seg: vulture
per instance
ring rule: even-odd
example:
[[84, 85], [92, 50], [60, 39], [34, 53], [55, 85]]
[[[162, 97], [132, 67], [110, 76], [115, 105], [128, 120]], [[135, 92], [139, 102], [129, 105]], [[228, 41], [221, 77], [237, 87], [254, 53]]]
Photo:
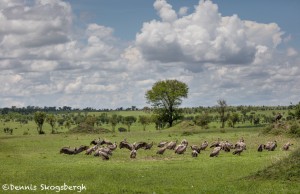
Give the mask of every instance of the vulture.
[[241, 153], [241, 151], [242, 153], [244, 149], [241, 147], [239, 148], [237, 148], [233, 153], [233, 155], [240, 155]]
[[95, 139], [90, 142], [90, 145], [93, 145], [91, 144], [95, 145], [100, 144], [100, 138], [96, 139]]
[[76, 154], [75, 153], [76, 148], [72, 149], [69, 147], [63, 147], [62, 149], [61, 147], [60, 154], [62, 153], [70, 155]]
[[134, 149], [130, 152], [130, 158], [136, 158], [137, 151]]
[[117, 143], [115, 141], [115, 143], [110, 145], [109, 143], [107, 146], [111, 151], [112, 151], [116, 149], [117, 147]]
[[75, 148], [75, 153], [73, 154], [78, 154], [88, 149], [90, 147], [82, 145], [78, 148]]
[[218, 137], [218, 140], [212, 143], [210, 147], [210, 148], [217, 147], [220, 145], [220, 139]]
[[178, 140], [175, 141], [177, 142], [173, 141], [169, 142], [166, 147], [167, 149], [174, 150], [176, 146]]
[[192, 157], [198, 157], [198, 153], [199, 154], [196, 150], [193, 150], [192, 153]]
[[196, 145], [191, 145], [193, 146], [190, 146], [192, 150], [197, 152], [199, 154], [201, 150], [201, 148]]
[[143, 148], [146, 150], [150, 150], [152, 148], [153, 144], [153, 142], [149, 143], [151, 144], [146, 143], [148, 144]]
[[282, 118], [282, 114], [280, 113], [276, 114], [274, 117], [274, 121], [277, 122], [278, 121]]
[[246, 150], [246, 144], [244, 142], [240, 142], [240, 141], [236, 143], [234, 147], [236, 149], [242, 148], [242, 149]]
[[276, 140], [273, 142], [269, 142], [264, 146], [264, 150], [265, 149], [269, 151], [274, 151], [277, 146], [277, 141]]
[[207, 140], [206, 142], [205, 140], [201, 145], [200, 150], [205, 150], [207, 148], [208, 144]]
[[94, 145], [94, 146], [87, 149], [85, 154], [88, 155], [89, 155], [93, 152], [98, 149], [98, 145]]
[[263, 150], [264, 145], [262, 144], [260, 144], [257, 150], [258, 152], [262, 152]]
[[215, 147], [211, 153], [210, 152], [210, 157], [217, 157], [218, 156], [221, 149], [221, 147]]
[[113, 143], [108, 140], [104, 140], [106, 139], [103, 140], [98, 143], [101, 145], [105, 144], [108, 145], [113, 145]]
[[225, 151], [226, 152], [230, 152], [230, 149], [233, 148], [233, 145], [227, 141], [226, 142], [222, 142], [220, 143], [221, 149]]
[[188, 145], [188, 141], [185, 139], [184, 138], [181, 142], [181, 145], [186, 145], [187, 146]]
[[101, 154], [99, 153], [103, 152], [101, 153], [106, 153], [108, 155], [112, 155], [112, 152], [109, 148], [105, 147], [100, 147], [102, 148], [98, 148], [95, 152], [94, 156], [100, 156]]
[[130, 151], [133, 150], [134, 146], [126, 141], [127, 140], [122, 140], [124, 141], [121, 141], [119, 145], [120, 149], [125, 148], [129, 149]]
[[163, 141], [159, 143], [157, 147], [161, 147], [161, 148], [165, 146], [168, 142], [167, 141]]
[[161, 154], [161, 155], [165, 152], [166, 148], [167, 147], [163, 147], [159, 149], [156, 153], [157, 154]]
[[186, 152], [187, 145], [183, 144], [179, 144], [181, 145], [177, 146], [176, 150], [175, 148], [175, 153], [180, 154], [184, 154], [185, 150]]
[[133, 144], [133, 148], [136, 150], [141, 149], [139, 148], [144, 148], [148, 145], [147, 144], [146, 142], [136, 142]]
[[103, 160], [109, 160], [109, 156], [106, 152], [98, 151], [98, 153], [99, 155], [97, 156], [101, 156]]
[[285, 151], [289, 150], [289, 147], [292, 145], [294, 145], [289, 142], [285, 144], [284, 144], [282, 149]]

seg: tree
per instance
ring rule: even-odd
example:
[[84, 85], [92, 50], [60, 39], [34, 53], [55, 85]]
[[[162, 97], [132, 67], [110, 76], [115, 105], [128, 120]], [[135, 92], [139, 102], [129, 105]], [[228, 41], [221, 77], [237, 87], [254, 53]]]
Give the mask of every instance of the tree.
[[224, 128], [226, 120], [227, 120], [227, 116], [225, 114], [227, 106], [227, 104], [225, 100], [221, 99], [220, 99], [217, 101], [218, 105], [218, 111], [220, 115], [220, 120], [222, 124], [221, 128]]
[[56, 124], [57, 120], [57, 119], [54, 114], [48, 114], [46, 118], [46, 122], [50, 124], [52, 131], [51, 133], [54, 134], [55, 133], [54, 128]]
[[115, 132], [115, 127], [118, 123], [119, 122], [118, 117], [118, 115], [114, 114], [110, 117], [109, 118], [109, 122], [111, 123], [112, 127], [112, 132]]
[[39, 134], [44, 134], [44, 132], [42, 128], [43, 128], [43, 125], [47, 115], [46, 114], [45, 112], [38, 111], [34, 113], [34, 120], [37, 125], [37, 129]]
[[178, 108], [179, 106], [182, 102], [182, 98], [187, 98], [188, 92], [188, 87], [185, 83], [175, 80], [166, 80], [164, 81], [159, 81], [155, 83], [152, 87], [152, 89], [147, 91], [145, 96], [149, 104], [150, 102], [153, 107], [154, 107], [154, 113], [159, 115], [159, 117], [164, 120], [162, 121], [168, 122], [170, 127], [172, 127], [173, 123], [173, 121], [179, 119], [177, 118], [181, 116], [180, 111]]
[[127, 116], [123, 118], [123, 122], [126, 126], [127, 124], [128, 130], [130, 133], [130, 126], [134, 123], [136, 122], [137, 118], [133, 116]]
[[229, 121], [230, 125], [229, 123], [230, 127], [233, 127], [234, 128], [236, 123], [239, 122], [239, 114], [235, 112], [233, 113], [229, 116]]
[[151, 122], [151, 117], [149, 116], [143, 115], [139, 115], [139, 124], [140, 122], [143, 126], [143, 130], [145, 131], [146, 130], [146, 126], [150, 124]]
[[208, 124], [210, 123], [211, 119], [211, 118], [207, 112], [204, 113], [200, 115], [195, 116], [194, 121], [195, 124], [201, 126], [203, 128], [208, 128]]

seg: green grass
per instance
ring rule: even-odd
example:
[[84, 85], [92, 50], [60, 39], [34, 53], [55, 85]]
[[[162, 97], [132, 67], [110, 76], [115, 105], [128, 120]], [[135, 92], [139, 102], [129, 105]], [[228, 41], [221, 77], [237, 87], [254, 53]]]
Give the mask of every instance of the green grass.
[[[54, 185], [85, 185], [87, 190], [82, 193], [300, 193], [299, 179], [285, 179], [286, 175], [279, 176], [281, 173], [269, 173], [269, 178], [262, 176], [258, 178], [248, 178], [257, 173], [261, 174], [271, 166], [285, 160], [293, 151], [284, 152], [279, 148], [288, 141], [295, 143], [290, 150], [296, 150], [300, 147], [297, 143], [298, 139], [294, 139], [283, 136], [266, 136], [260, 134], [260, 128], [249, 128], [245, 127], [235, 128], [226, 128], [222, 134], [219, 128], [203, 129], [183, 123], [177, 125], [172, 128], [158, 131], [151, 127], [145, 131], [140, 130], [139, 125], [132, 127], [132, 132], [99, 134], [73, 134], [63, 133], [51, 135], [48, 128], [46, 135], [37, 135], [35, 130], [30, 130], [30, 135], [23, 135], [24, 128], [18, 127], [12, 135], [4, 134], [2, 130], [0, 134], [0, 169], [1, 175], [0, 184], [27, 185], [38, 185], [38, 189], [41, 184]], [[88, 145], [90, 141], [98, 137], [105, 138], [109, 140], [119, 142], [125, 138], [130, 142], [141, 141], [153, 142], [156, 146], [161, 140], [177, 140], [187, 139], [190, 145], [199, 144], [205, 140], [211, 142], [219, 138], [235, 143], [241, 136], [245, 139], [248, 149], [238, 156], [223, 152], [216, 158], [209, 158], [210, 149], [201, 152], [198, 158], [192, 158], [190, 149], [183, 155], [177, 155], [172, 151], [167, 150], [164, 155], [156, 155], [157, 147], [155, 146], [150, 150], [138, 150], [137, 159], [129, 159], [129, 150], [117, 149], [109, 161], [104, 161], [97, 157], [87, 156], [82, 153], [78, 155], [67, 155], [59, 154], [60, 147], [71, 146]], [[260, 153], [256, 151], [258, 144], [276, 139], [280, 146], [273, 152], [265, 152]], [[3, 192], [2, 189], [0, 193], [32, 193], [32, 191]], [[55, 193], [55, 191], [38, 191], [35, 193]], [[65, 191], [62, 193], [77, 193], [73, 191]], [[14, 122], [9, 125], [16, 125]], [[186, 131], [191, 133], [182, 133]]]

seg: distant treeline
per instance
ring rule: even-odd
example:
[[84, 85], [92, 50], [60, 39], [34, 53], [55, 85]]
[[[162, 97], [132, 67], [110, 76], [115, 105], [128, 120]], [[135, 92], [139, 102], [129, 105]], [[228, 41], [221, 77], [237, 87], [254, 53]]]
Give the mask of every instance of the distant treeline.
[[[89, 107], [83, 108], [84, 109], [77, 108], [73, 108], [69, 106], [57, 107], [51, 107], [43, 106], [45, 107], [33, 106], [21, 107], [21, 108], [14, 106], [10, 107], [8, 107], [0, 108], [0, 114], [6, 114], [14, 112], [16, 113], [25, 114], [31, 114], [38, 111], [42, 111], [48, 113], [63, 113], [80, 112], [84, 111], [85, 112], [99, 112], [122, 111], [140, 111], [151, 112], [152, 108], [148, 107], [138, 108], [136, 106], [132, 106], [127, 108], [120, 107], [115, 109], [110, 109], [106, 108], [102, 109], [97, 109]], [[288, 106], [284, 106], [280, 105], [276, 106], [247, 106], [243, 105], [235, 106], [229, 106], [227, 107], [227, 111], [244, 111], [246, 110], [247, 112], [252, 111], [264, 111], [269, 110], [273, 111], [280, 110], [289, 110], [293, 109], [297, 106], [295, 105], [291, 104]], [[185, 114], [195, 114], [204, 112], [211, 113], [216, 112], [218, 108], [217, 106], [213, 106], [209, 107], [200, 106], [198, 107], [189, 107], [181, 108], [182, 112]]]

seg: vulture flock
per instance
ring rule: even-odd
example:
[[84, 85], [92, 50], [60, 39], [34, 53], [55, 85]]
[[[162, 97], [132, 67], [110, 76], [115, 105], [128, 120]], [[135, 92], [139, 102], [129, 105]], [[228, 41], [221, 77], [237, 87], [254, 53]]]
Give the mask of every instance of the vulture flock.
[[[211, 157], [216, 157], [223, 151], [228, 153], [232, 151], [232, 154], [240, 156], [243, 151], [247, 149], [246, 144], [243, 138], [239, 139], [235, 144], [229, 143], [231, 142], [220, 140], [218, 137], [218, 140], [210, 144], [206, 141], [199, 145], [190, 145], [188, 148], [188, 141], [184, 138], [179, 144], [178, 140], [174, 141], [163, 141], [159, 143], [158, 142], [156, 154], [160, 155], [164, 154], [166, 150], [172, 150], [176, 154], [180, 155], [185, 153], [187, 149], [191, 148], [191, 157], [198, 157], [201, 151], [205, 151], [208, 147], [212, 150], [209, 155]], [[119, 143], [118, 146], [116, 142], [112, 143], [111, 141], [104, 139], [102, 140], [99, 138], [90, 142], [90, 146], [86, 146], [82, 145], [78, 148], [64, 147], [60, 149], [60, 153], [71, 155], [78, 154], [85, 151], [85, 155], [89, 155], [93, 154], [95, 156], [100, 157], [104, 160], [109, 160], [112, 155], [113, 151], [119, 146], [120, 149], [129, 149], [129, 157], [133, 159], [137, 157], [137, 151], [141, 149], [146, 150], [150, 150], [153, 146], [153, 142], [149, 143], [143, 141], [139, 142], [130, 143], [125, 139]], [[272, 151], [276, 149], [277, 145], [277, 141], [271, 141], [264, 144], [259, 144], [257, 151], [262, 152], [263, 150]], [[283, 145], [282, 150], [287, 151], [292, 144], [289, 142]]]

